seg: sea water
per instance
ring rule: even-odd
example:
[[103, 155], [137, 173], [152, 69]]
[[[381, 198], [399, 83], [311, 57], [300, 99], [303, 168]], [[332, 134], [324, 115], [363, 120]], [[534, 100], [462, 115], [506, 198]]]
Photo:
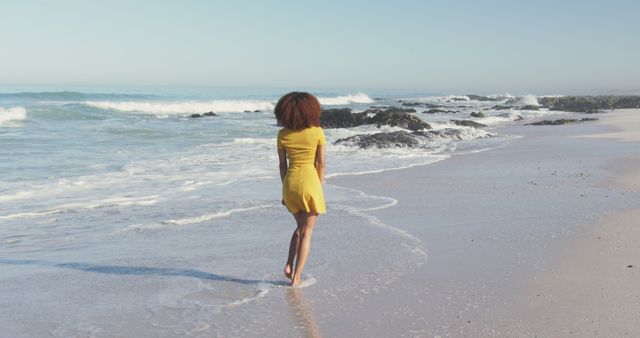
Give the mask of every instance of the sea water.
[[[211, 332], [240, 333], [246, 315], [257, 301], [267, 302], [287, 287], [281, 274], [295, 222], [280, 203], [280, 181], [274, 140], [279, 128], [272, 112], [277, 99], [287, 91], [258, 89], [80, 88], [64, 91], [5, 87], [0, 95], [0, 317], [1, 336], [137, 336], [206, 335]], [[437, 139], [418, 148], [365, 149], [332, 143], [347, 136], [402, 130], [396, 127], [368, 125], [354, 128], [326, 129], [328, 182], [325, 188], [328, 215], [320, 216], [314, 237], [314, 249], [305, 274], [307, 288], [322, 288], [323, 300], [352, 296], [350, 306], [428, 260], [427, 251], [419, 239], [392, 224], [384, 224], [367, 212], [395, 205], [395, 199], [373, 195], [331, 184], [331, 176], [363, 174], [437, 162], [459, 153], [484, 150], [507, 142], [513, 135], [501, 135], [501, 127], [521, 119], [530, 120], [549, 111], [514, 111], [491, 107], [514, 98], [506, 95], [497, 101], [475, 101], [466, 96], [442, 96], [316, 90], [324, 109], [348, 107], [355, 112], [374, 107], [400, 106], [404, 101], [438, 104], [451, 113], [423, 114], [420, 106], [416, 114], [436, 129], [457, 128], [461, 137]], [[449, 119], [468, 119], [471, 111], [483, 111], [485, 117], [472, 119], [489, 126], [483, 129], [456, 126]], [[216, 112], [216, 117], [189, 118], [192, 113]], [[254, 323], [269, 320], [269, 313], [254, 314]], [[522, 102], [535, 105], [535, 97], [525, 97]]]

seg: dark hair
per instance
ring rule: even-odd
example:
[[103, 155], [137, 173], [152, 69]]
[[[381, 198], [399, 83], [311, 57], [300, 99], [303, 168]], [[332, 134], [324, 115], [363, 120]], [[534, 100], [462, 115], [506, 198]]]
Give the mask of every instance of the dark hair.
[[279, 125], [281, 125], [289, 129], [302, 129], [314, 126], [320, 126], [320, 116], [322, 109], [318, 100], [316, 97], [306, 92], [292, 92], [283, 96], [277, 103], [274, 112]]

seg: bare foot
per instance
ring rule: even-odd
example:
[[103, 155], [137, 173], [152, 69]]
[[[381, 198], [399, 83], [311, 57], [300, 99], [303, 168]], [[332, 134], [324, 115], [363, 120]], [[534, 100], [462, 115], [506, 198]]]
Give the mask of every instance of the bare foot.
[[291, 265], [287, 264], [284, 269], [284, 273], [287, 278], [292, 279], [292, 272]]
[[291, 287], [295, 287], [300, 285], [301, 283], [301, 279], [298, 277], [293, 277], [290, 284]]

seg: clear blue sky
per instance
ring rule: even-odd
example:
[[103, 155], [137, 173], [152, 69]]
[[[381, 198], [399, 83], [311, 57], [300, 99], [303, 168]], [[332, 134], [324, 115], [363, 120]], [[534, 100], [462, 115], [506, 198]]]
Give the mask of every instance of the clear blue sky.
[[572, 1], [566, 0], [542, 1], [416, 1], [302, 1], [185, 1], [19, 1], [3, 0], [0, 4], [0, 84], [32, 85], [112, 85], [322, 87], [396, 89], [431, 91], [520, 92], [640, 91], [640, 1]]

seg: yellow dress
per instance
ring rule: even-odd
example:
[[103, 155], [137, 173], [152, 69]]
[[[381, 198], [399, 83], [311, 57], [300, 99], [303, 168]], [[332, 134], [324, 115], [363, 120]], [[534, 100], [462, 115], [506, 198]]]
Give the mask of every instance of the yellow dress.
[[321, 127], [312, 127], [299, 130], [293, 130], [284, 128], [279, 131], [277, 139], [277, 148], [285, 148], [288, 159], [288, 170], [283, 182], [282, 188], [283, 200], [288, 210], [292, 213], [296, 213], [300, 211], [322, 213], [326, 213], [324, 195], [322, 185], [319, 179], [315, 165], [317, 146], [326, 144], [324, 133]]

